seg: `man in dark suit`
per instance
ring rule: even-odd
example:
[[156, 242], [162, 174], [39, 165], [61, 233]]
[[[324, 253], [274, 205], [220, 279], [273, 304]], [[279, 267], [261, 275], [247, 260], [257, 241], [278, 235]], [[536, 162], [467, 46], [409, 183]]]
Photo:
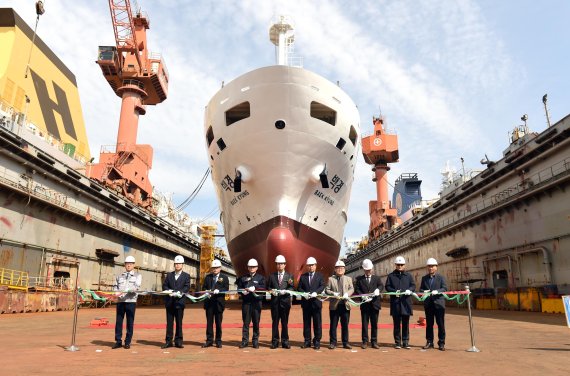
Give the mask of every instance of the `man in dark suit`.
[[163, 291], [171, 291], [170, 295], [165, 297], [165, 302], [167, 322], [166, 338], [165, 343], [161, 348], [168, 348], [173, 346], [173, 330], [174, 320], [176, 320], [176, 332], [174, 338], [174, 346], [178, 348], [183, 348], [183, 337], [182, 322], [184, 314], [186, 296], [184, 294], [188, 293], [190, 288], [190, 275], [182, 270], [184, 263], [183, 256], [177, 255], [174, 260], [174, 271], [167, 274], [162, 287]]
[[[250, 259], [248, 262], [248, 273], [238, 279], [237, 284], [238, 289], [242, 290], [242, 318], [243, 322], [242, 333], [242, 341], [238, 348], [244, 348], [248, 346], [249, 338], [249, 326], [252, 322], [253, 324], [252, 348], [259, 348], [259, 325], [262, 306], [262, 302], [265, 292], [260, 290], [265, 290], [265, 277], [256, 273], [258, 268], [258, 263], [256, 259]], [[257, 289], [259, 294], [254, 294]]]
[[301, 275], [298, 286], [298, 291], [305, 292], [310, 294], [308, 299], [303, 299], [301, 303], [303, 315], [303, 329], [304, 343], [301, 348], [311, 348], [311, 320], [313, 323], [313, 345], [316, 350], [320, 349], [320, 343], [322, 336], [322, 302], [316, 296], [322, 293], [325, 288], [324, 278], [322, 274], [316, 271], [317, 267], [317, 263], [315, 258], [309, 257], [306, 263], [308, 272]]
[[209, 298], [204, 301], [204, 307], [206, 314], [207, 321], [206, 332], [206, 342], [201, 346], [204, 348], [213, 346], [214, 342], [214, 333], [213, 326], [215, 321], [216, 328], [215, 339], [215, 344], [217, 348], [222, 348], [222, 330], [223, 312], [225, 308], [225, 294], [219, 293], [229, 291], [229, 280], [227, 276], [221, 273], [221, 261], [216, 259], [211, 262], [211, 273], [205, 276], [204, 282], [202, 287], [202, 291], [211, 291], [208, 293]]
[[426, 338], [427, 342], [423, 349], [434, 348], [434, 333], [433, 328], [434, 322], [434, 318], [437, 323], [438, 329], [438, 349], [445, 352], [445, 327], [444, 323], [445, 309], [445, 300], [441, 293], [447, 291], [447, 287], [445, 279], [441, 274], [437, 273], [438, 262], [433, 258], [427, 259], [428, 274], [422, 277], [420, 286], [420, 290], [424, 292], [430, 292], [430, 296], [424, 300], [424, 308], [427, 322], [426, 329]]
[[409, 342], [409, 324], [410, 316], [413, 314], [411, 296], [415, 289], [415, 283], [411, 274], [405, 271], [406, 260], [401, 256], [395, 258], [395, 270], [388, 275], [385, 285], [386, 291], [391, 292], [396, 292], [399, 294], [390, 296], [390, 313], [393, 319], [393, 334], [395, 343], [394, 347], [397, 349], [403, 348], [410, 349]]
[[286, 290], [294, 290], [293, 276], [285, 271], [286, 264], [286, 260], [284, 256], [278, 255], [275, 260], [277, 268], [277, 272], [272, 273], [269, 277], [267, 287], [268, 290], [273, 290], [271, 301], [272, 333], [272, 340], [271, 349], [277, 348], [279, 344], [279, 323], [281, 320], [281, 344], [283, 348], [290, 349], [288, 330], [288, 320], [291, 307], [291, 295], [286, 292]]
[[381, 302], [379, 296], [382, 291], [384, 286], [379, 277], [373, 274], [372, 273], [373, 265], [370, 259], [365, 259], [362, 264], [364, 275], [358, 276], [356, 279], [355, 286], [356, 294], [359, 295], [374, 293], [374, 296], [367, 299], [360, 306], [362, 326], [362, 349], [366, 349], [369, 341], [368, 332], [368, 326], [370, 323], [371, 329], [370, 345], [375, 349], [379, 349], [377, 333], [379, 315], [381, 307]]

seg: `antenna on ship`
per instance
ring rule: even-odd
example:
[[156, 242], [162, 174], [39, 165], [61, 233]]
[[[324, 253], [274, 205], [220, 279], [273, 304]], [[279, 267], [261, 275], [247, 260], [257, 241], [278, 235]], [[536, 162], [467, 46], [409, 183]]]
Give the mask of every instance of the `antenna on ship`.
[[546, 94], [542, 97], [542, 101], [544, 106], [547, 122], [547, 125], [549, 129], [551, 126], [551, 124], [549, 112], [547, 105], [547, 94]]
[[288, 65], [289, 59], [289, 54], [292, 50], [294, 42], [294, 29], [290, 21], [289, 17], [283, 16], [279, 16], [279, 20], [277, 21], [270, 27], [269, 34], [271, 42], [276, 46], [276, 61], [277, 65]]
[[32, 39], [32, 44], [30, 48], [29, 56], [28, 61], [26, 68], [25, 74], [25, 78], [29, 77], [28, 76], [29, 71], [30, 67], [29, 67], [32, 55], [33, 48], [35, 44], [35, 40], [37, 33], [37, 29], [40, 17], [42, 15], [45, 13], [44, 4], [43, 6], [43, 1], [39, 0], [41, 1], [37, 1], [35, 5], [37, 17], [36, 18], [36, 22]]

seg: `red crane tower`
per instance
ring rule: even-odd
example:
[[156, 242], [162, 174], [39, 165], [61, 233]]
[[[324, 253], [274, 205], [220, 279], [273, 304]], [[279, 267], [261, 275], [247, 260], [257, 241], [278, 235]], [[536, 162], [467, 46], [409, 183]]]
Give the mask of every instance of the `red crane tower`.
[[365, 162], [374, 166], [372, 170], [374, 173], [373, 181], [376, 182], [377, 194], [377, 200], [371, 201], [369, 203], [370, 224], [369, 231], [369, 239], [373, 239], [378, 237], [391, 229], [394, 224], [399, 223], [396, 209], [391, 207], [388, 194], [388, 184], [386, 179], [386, 175], [390, 168], [387, 163], [394, 163], [399, 161], [399, 155], [397, 134], [388, 134], [384, 128], [384, 121], [383, 117], [377, 118], [373, 117], [374, 130], [374, 134], [362, 138], [362, 150]]
[[148, 178], [148, 173], [152, 166], [153, 152], [152, 146], [136, 144], [139, 116], [146, 113], [145, 105], [156, 105], [166, 99], [168, 87], [168, 72], [160, 55], [149, 53], [146, 32], [149, 28], [149, 19], [138, 10], [133, 18], [129, 0], [109, 0], [109, 4], [115, 37], [115, 46], [100, 46], [97, 61], [106, 79], [116, 95], [122, 98], [119, 126], [116, 146], [102, 146], [98, 163], [90, 165], [87, 170], [88, 176], [99, 181], [121, 193], [135, 203], [145, 208], [152, 209], [152, 186]]

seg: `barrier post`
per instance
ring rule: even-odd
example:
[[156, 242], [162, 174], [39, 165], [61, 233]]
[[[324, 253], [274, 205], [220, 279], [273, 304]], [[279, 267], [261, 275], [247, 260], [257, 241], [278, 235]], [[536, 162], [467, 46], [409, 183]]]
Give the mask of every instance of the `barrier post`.
[[475, 346], [474, 333], [472, 315], [471, 308], [470, 293], [470, 289], [469, 285], [466, 285], [465, 288], [468, 293], [467, 298], [468, 313], [470, 330], [471, 342], [471, 347], [465, 351], [469, 352], [480, 352], [480, 350]]
[[72, 336], [71, 345], [65, 348], [65, 351], [76, 352], [74, 351], [79, 351], [79, 347], [75, 345], [76, 333], [77, 326], [78, 308], [78, 302], [79, 298], [78, 289], [79, 262], [75, 265], [77, 265], [77, 271], [76, 276], [73, 297], [74, 295], [74, 316], [72, 332]]

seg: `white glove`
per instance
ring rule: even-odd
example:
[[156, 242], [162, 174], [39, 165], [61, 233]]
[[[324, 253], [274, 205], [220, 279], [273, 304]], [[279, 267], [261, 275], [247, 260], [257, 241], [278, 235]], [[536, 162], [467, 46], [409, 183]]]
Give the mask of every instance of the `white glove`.
[[211, 296], [211, 294], [207, 292], [203, 295], [206, 296], [208, 298], [212, 297]]
[[337, 297], [341, 294], [338, 292], [333, 292], [333, 294], [336, 298]]
[[316, 292], [312, 292], [310, 295], [311, 298], [316, 298], [317, 297], [317, 293]]
[[219, 294], [219, 290], [217, 289], [216, 289], [212, 292], [215, 294]]
[[280, 290], [279, 293], [280, 295], [284, 295], [287, 294], [286, 290]]
[[179, 291], [176, 292], [178, 298], [182, 298], [183, 296], [183, 294]]
[[127, 287], [124, 291], [126, 293], [130, 293], [131, 291], [131, 289]]
[[348, 299], [349, 297], [348, 293], [344, 293], [343, 295], [343, 299]]
[[254, 292], [255, 290], [255, 286], [252, 286], [247, 289], [251, 292]]
[[437, 295], [440, 293], [436, 290], [432, 290], [431, 293], [431, 295]]
[[375, 296], [379, 296], [380, 294], [380, 290], [379, 289], [375, 289], [374, 292], [374, 294]]
[[249, 294], [249, 292], [246, 288], [243, 292], [243, 294], [244, 296]]
[[407, 295], [411, 295], [412, 294], [411, 290], [405, 290], [404, 294]]

